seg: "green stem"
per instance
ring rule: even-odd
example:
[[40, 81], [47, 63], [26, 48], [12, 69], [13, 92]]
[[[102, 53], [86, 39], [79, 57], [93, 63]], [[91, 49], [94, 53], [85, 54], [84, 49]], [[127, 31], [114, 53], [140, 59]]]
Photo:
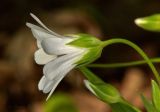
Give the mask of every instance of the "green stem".
[[[91, 64], [87, 65], [87, 67], [91, 67], [102, 68], [113, 68], [124, 67], [133, 66], [145, 64], [148, 63], [144, 60], [140, 60], [138, 61], [124, 62], [116, 63], [102, 64]], [[160, 63], [160, 58], [154, 58], [149, 60], [152, 62], [153, 63]]]
[[159, 74], [153, 64], [150, 60], [149, 58], [141, 48], [132, 42], [128, 40], [124, 39], [120, 39], [118, 38], [116, 39], [111, 39], [103, 42], [102, 46], [105, 47], [112, 44], [119, 43], [125, 44], [131, 47], [137, 51], [144, 59], [147, 63], [151, 69], [158, 83], [160, 84], [160, 78]]

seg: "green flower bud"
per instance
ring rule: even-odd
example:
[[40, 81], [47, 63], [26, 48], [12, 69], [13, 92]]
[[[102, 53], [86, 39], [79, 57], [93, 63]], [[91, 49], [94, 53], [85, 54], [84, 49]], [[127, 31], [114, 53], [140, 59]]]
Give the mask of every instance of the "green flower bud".
[[155, 14], [150, 16], [139, 18], [138, 17], [135, 21], [136, 25], [137, 25], [142, 28], [146, 30], [157, 32], [160, 32], [160, 14]]
[[96, 83], [98, 82], [93, 83], [92, 81], [92, 83], [87, 80], [84, 81], [87, 88], [95, 95], [100, 99], [105, 102], [111, 104], [111, 103], [115, 103], [121, 101], [121, 97], [119, 93], [116, 88], [115, 89], [112, 85], [103, 83], [104, 82], [100, 82]]

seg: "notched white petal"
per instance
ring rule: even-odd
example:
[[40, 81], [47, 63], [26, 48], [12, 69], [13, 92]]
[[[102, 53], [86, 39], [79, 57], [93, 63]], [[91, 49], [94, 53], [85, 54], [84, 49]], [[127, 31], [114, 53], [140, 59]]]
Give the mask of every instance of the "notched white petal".
[[54, 85], [55, 81], [56, 80], [49, 81], [51, 80], [47, 80], [47, 79], [44, 75], [39, 82], [38, 87], [39, 90], [42, 91], [44, 92], [42, 93], [46, 93], [50, 92]]
[[46, 80], [45, 76], [42, 76], [42, 77], [39, 82], [38, 84], [38, 88], [39, 90], [43, 90], [44, 86], [46, 82]]
[[47, 33], [51, 34], [49, 33], [51, 32], [49, 32], [43, 28], [40, 27], [31, 23], [28, 23], [27, 21], [26, 26], [29, 27], [30, 29], [34, 29]]
[[26, 24], [30, 29], [31, 27], [31, 30], [33, 34], [33, 35], [37, 40], [41, 41], [46, 38], [56, 38], [58, 37], [51, 34], [51, 33], [44, 29], [40, 27], [30, 23], [26, 23]]
[[40, 49], [36, 51], [34, 55], [34, 56], [36, 63], [42, 65], [47, 63], [51, 61], [52, 60], [53, 60], [58, 56], [54, 55], [49, 55], [44, 52], [43, 49]]
[[38, 20], [38, 16], [37, 18], [34, 14], [30, 13], [30, 14], [33, 18], [34, 19], [45, 29], [49, 32], [56, 36], [60, 37], [62, 36], [52, 31], [41, 22], [39, 18]]
[[46, 100], [47, 100], [51, 97], [52, 93], [53, 93], [60, 82], [64, 77], [66, 75], [64, 75], [59, 77], [55, 80], [53, 81], [55, 81], [51, 91], [50, 92]]
[[43, 91], [43, 93], [49, 93], [47, 100], [48, 100], [52, 93], [53, 93], [60, 82], [64, 77], [66, 75], [62, 74], [56, 77], [54, 78], [56, 79], [49, 81], [51, 80], [46, 80], [48, 79], [44, 76], [42, 77], [38, 85], [39, 90]]
[[65, 72], [61, 70], [63, 69], [62, 68], [64, 69], [68, 66], [70, 66], [74, 64], [77, 60], [83, 56], [82, 53], [84, 52], [76, 52], [74, 53], [68, 54], [60, 57], [46, 64], [43, 69], [43, 73], [46, 77], [47, 78], [49, 79], [47, 80], [51, 80], [61, 72], [59, 71]]
[[66, 44], [65, 46], [66, 42], [71, 41], [71, 39], [63, 39], [59, 40], [61, 39], [58, 40], [54, 38], [46, 38], [48, 39], [44, 39], [41, 44], [41, 45], [45, 52], [49, 54], [53, 54], [60, 55], [67, 54], [78, 51], [80, 49], [78, 48], [67, 45]]
[[47, 80], [46, 84], [45, 84], [43, 89], [43, 93], [49, 93], [53, 87], [55, 82], [53, 81], [55, 80], [51, 81], [46, 79]]

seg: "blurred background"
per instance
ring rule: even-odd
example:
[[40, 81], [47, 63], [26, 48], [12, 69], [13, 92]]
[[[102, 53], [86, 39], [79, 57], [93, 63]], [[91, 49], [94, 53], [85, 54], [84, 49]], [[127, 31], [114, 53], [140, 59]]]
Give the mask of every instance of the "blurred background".
[[[90, 93], [84, 86], [83, 82], [84, 76], [77, 70], [71, 71], [60, 84], [52, 96], [53, 96], [49, 101], [45, 101], [47, 96], [38, 90], [37, 86], [38, 82], [42, 75], [42, 70], [43, 66], [40, 66], [35, 63], [33, 56], [36, 49], [36, 42], [29, 28], [26, 27], [25, 23], [29, 22], [37, 24], [30, 16], [29, 13], [32, 12], [37, 16], [51, 29], [59, 34], [78, 33], [86, 33], [91, 34], [103, 40], [114, 38], [123, 38], [131, 40], [137, 44], [151, 57], [158, 57], [160, 54], [160, 33], [155, 33], [143, 30], [134, 24], [134, 19], [139, 17], [148, 16], [156, 13], [160, 13], [160, 0], [80, 0], [8, 0], [1, 0], [0, 7], [0, 85], [0, 112], [111, 112], [110, 108]], [[124, 97], [133, 104], [145, 111], [139, 96], [140, 93], [144, 93], [150, 99], [150, 79], [154, 76], [146, 64], [142, 66], [138, 66], [122, 68], [102, 69], [92, 68], [90, 69], [105, 81], [116, 86]], [[140, 60], [141, 58], [136, 52], [127, 46], [123, 45], [113, 45], [105, 48], [103, 51], [102, 57], [94, 63], [105, 63], [124, 62], [136, 60]], [[157, 68], [159, 71], [160, 66], [157, 64]]]

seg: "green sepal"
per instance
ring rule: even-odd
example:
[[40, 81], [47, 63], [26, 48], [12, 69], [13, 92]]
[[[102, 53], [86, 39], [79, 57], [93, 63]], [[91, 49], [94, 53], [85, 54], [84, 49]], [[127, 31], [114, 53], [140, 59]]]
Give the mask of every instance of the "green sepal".
[[78, 65], [77, 67], [83, 66], [88, 64], [94, 61], [101, 56], [102, 51], [103, 47], [102, 45], [102, 41], [91, 35], [87, 34], [69, 34], [71, 35], [66, 35], [74, 38], [75, 38], [74, 40], [66, 44], [68, 45], [77, 47], [86, 50], [86, 51], [81, 59], [76, 62], [77, 66]]
[[87, 34], [70, 34], [72, 35], [67, 35], [76, 39], [71, 42], [66, 44], [69, 45], [70, 45], [78, 47], [87, 48], [100, 46], [102, 43], [102, 41], [101, 41], [95, 37], [91, 35]]
[[138, 26], [146, 30], [157, 32], [160, 32], [160, 14], [155, 14], [150, 16], [139, 18], [136, 19], [135, 22]]
[[102, 51], [102, 47], [101, 46], [97, 46], [99, 47], [88, 48], [86, 52], [82, 58], [77, 62], [76, 63], [78, 66], [77, 67], [83, 66], [88, 64], [94, 61], [101, 56]]
[[158, 112], [154, 106], [152, 102], [147, 99], [146, 100], [146, 96], [145, 98], [142, 94], [141, 97], [141, 98], [143, 102], [145, 109], [146, 107], [147, 112]]
[[156, 109], [160, 112], [160, 89], [157, 83], [153, 80], [152, 81], [152, 97], [153, 103]]

